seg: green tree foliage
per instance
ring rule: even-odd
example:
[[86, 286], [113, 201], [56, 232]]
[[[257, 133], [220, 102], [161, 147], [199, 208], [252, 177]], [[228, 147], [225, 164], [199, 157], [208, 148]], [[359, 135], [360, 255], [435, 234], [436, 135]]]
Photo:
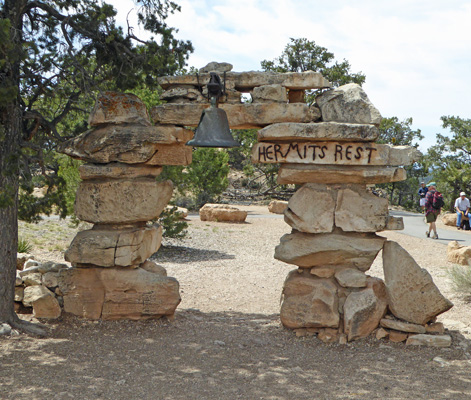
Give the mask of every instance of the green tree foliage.
[[[116, 11], [110, 4], [93, 0], [1, 0], [0, 5], [0, 231], [2, 235], [0, 245], [0, 319], [20, 328], [24, 328], [14, 313], [13, 306], [17, 240], [18, 194], [20, 189], [27, 194], [31, 192], [31, 181], [40, 174], [48, 185], [49, 206], [56, 205], [62, 212], [68, 208], [63, 194], [64, 180], [59, 174], [57, 159], [50, 156], [58, 141], [84, 130], [94, 95], [99, 91], [113, 89], [124, 91], [146, 86], [150, 88], [157, 87], [157, 76], [172, 74], [184, 65], [192, 48], [191, 43], [174, 39], [175, 30], [165, 23], [167, 16], [178, 10], [178, 6], [170, 0], [134, 0], [139, 7], [138, 18], [139, 24], [155, 36], [145, 42], [135, 36], [131, 26], [125, 32], [115, 21]], [[48, 212], [44, 204], [38, 204], [40, 212]], [[27, 214], [33, 216], [35, 207], [31, 207]]]
[[444, 195], [446, 206], [451, 212], [454, 207], [454, 202], [461, 191], [471, 194], [471, 119], [465, 119], [453, 116], [441, 116], [443, 128], [449, 128], [452, 134], [451, 138], [440, 134], [436, 134], [437, 144], [431, 147], [428, 151], [425, 159], [428, 167], [429, 167], [434, 181], [436, 181], [439, 189]]
[[310, 41], [305, 38], [290, 38], [290, 42], [286, 46], [281, 56], [272, 61], [265, 60], [260, 63], [264, 71], [285, 72], [297, 72], [312, 71], [319, 72], [336, 87], [352, 82], [361, 85], [365, 82], [365, 75], [360, 72], [356, 73], [351, 72], [351, 68], [350, 63], [346, 60], [338, 61], [334, 59], [335, 55], [324, 47], [317, 45], [314, 41]]
[[[407, 179], [404, 181], [378, 185], [377, 186], [387, 191], [389, 196], [389, 202], [393, 205], [399, 205], [409, 209], [419, 209], [419, 199], [417, 193], [420, 186], [420, 182], [427, 174], [424, 162], [421, 160], [410, 166], [406, 166]], [[380, 133], [377, 142], [399, 146], [404, 145], [418, 147], [419, 141], [423, 139], [420, 129], [412, 129], [413, 118], [408, 118], [403, 121], [399, 121], [398, 117], [392, 117], [388, 118], [383, 118], [379, 127]]]

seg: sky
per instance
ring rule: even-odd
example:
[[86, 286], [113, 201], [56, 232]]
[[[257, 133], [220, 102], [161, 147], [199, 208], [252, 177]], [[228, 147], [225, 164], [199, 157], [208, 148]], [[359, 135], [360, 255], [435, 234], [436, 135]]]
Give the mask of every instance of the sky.
[[[441, 127], [441, 116], [457, 116], [467, 119], [471, 118], [471, 2], [462, 0], [355, 0], [323, 0], [173, 0], [181, 6], [181, 11], [169, 17], [166, 23], [178, 29], [177, 38], [191, 41], [195, 49], [187, 65], [200, 68], [212, 61], [232, 63], [234, 72], [261, 70], [261, 60], [273, 60], [281, 55], [290, 38], [305, 38], [335, 54], [336, 61], [346, 59], [351, 65], [351, 72], [361, 72], [367, 76], [363, 87], [371, 101], [384, 117], [413, 118], [412, 129], [420, 129], [425, 137], [418, 148], [423, 151], [436, 143], [436, 133], [452, 135]], [[118, 9], [118, 22], [124, 23], [129, 11], [135, 6], [131, 0], [107, 0]], [[134, 10], [129, 16], [131, 22]]]

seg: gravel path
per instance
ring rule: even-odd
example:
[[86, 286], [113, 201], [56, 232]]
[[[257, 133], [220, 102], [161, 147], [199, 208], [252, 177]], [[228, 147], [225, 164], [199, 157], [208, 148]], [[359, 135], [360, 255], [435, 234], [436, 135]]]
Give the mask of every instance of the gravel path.
[[[389, 239], [397, 241], [424, 267], [431, 273], [442, 293], [455, 303], [455, 307], [440, 317], [453, 337], [453, 347], [443, 349], [413, 348], [369, 338], [344, 345], [326, 345], [314, 337], [296, 337], [294, 333], [282, 327], [278, 318], [281, 288], [286, 275], [294, 267], [273, 259], [274, 248], [282, 235], [291, 231], [281, 218], [252, 217], [244, 224], [212, 223], [191, 219], [189, 237], [181, 241], [168, 241], [153, 258], [180, 282], [182, 300], [174, 321], [151, 321], [89, 322], [65, 315], [61, 320], [47, 323], [51, 330], [51, 336], [43, 340], [22, 335], [0, 339], [0, 399], [314, 399], [471, 399], [471, 305], [451, 291], [446, 271], [451, 265], [446, 260], [446, 246], [429, 239], [414, 238], [394, 232], [381, 233]], [[381, 257], [377, 257], [369, 274], [382, 277]], [[266, 207], [249, 207], [250, 210], [267, 214]]]

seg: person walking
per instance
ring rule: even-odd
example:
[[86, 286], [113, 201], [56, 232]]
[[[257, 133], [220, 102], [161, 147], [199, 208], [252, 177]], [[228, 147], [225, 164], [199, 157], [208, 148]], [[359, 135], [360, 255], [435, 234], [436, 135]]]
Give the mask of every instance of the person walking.
[[461, 222], [463, 217], [465, 217], [469, 219], [471, 219], [471, 215], [469, 212], [470, 206], [470, 202], [468, 198], [466, 198], [466, 194], [465, 192], [461, 192], [459, 197], [455, 200], [455, 204], [454, 206], [457, 213], [457, 220], [456, 225], [458, 230], [462, 229], [461, 228]]
[[436, 225], [436, 221], [440, 212], [440, 208], [437, 209], [433, 206], [434, 202], [434, 195], [437, 191], [435, 182], [431, 182], [427, 185], [428, 189], [425, 199], [425, 214], [427, 223], [429, 223], [429, 228], [426, 232], [426, 237], [430, 237], [431, 232], [433, 229], [434, 235], [431, 237], [434, 239], [438, 239], [438, 237]]
[[418, 192], [420, 198], [419, 203], [419, 204], [422, 209], [423, 212], [425, 208], [425, 199], [428, 189], [423, 181], [422, 183], [421, 181], [421, 187]]

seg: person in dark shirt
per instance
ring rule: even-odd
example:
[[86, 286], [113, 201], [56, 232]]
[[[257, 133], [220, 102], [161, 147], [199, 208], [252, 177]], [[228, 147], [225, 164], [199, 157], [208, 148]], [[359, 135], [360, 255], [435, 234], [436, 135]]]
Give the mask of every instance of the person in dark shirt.
[[428, 189], [423, 181], [422, 183], [421, 181], [421, 187], [418, 192], [420, 198], [419, 203], [423, 211], [424, 211], [425, 207], [425, 198], [428, 191]]
[[433, 201], [433, 196], [436, 191], [436, 182], [432, 182], [427, 185], [428, 189], [425, 198], [425, 214], [427, 223], [429, 223], [429, 228], [426, 232], [426, 237], [430, 237], [431, 232], [433, 229], [434, 235], [431, 237], [434, 239], [438, 239], [438, 236], [436, 226], [436, 221], [440, 213], [440, 209], [436, 209], [432, 207]]

